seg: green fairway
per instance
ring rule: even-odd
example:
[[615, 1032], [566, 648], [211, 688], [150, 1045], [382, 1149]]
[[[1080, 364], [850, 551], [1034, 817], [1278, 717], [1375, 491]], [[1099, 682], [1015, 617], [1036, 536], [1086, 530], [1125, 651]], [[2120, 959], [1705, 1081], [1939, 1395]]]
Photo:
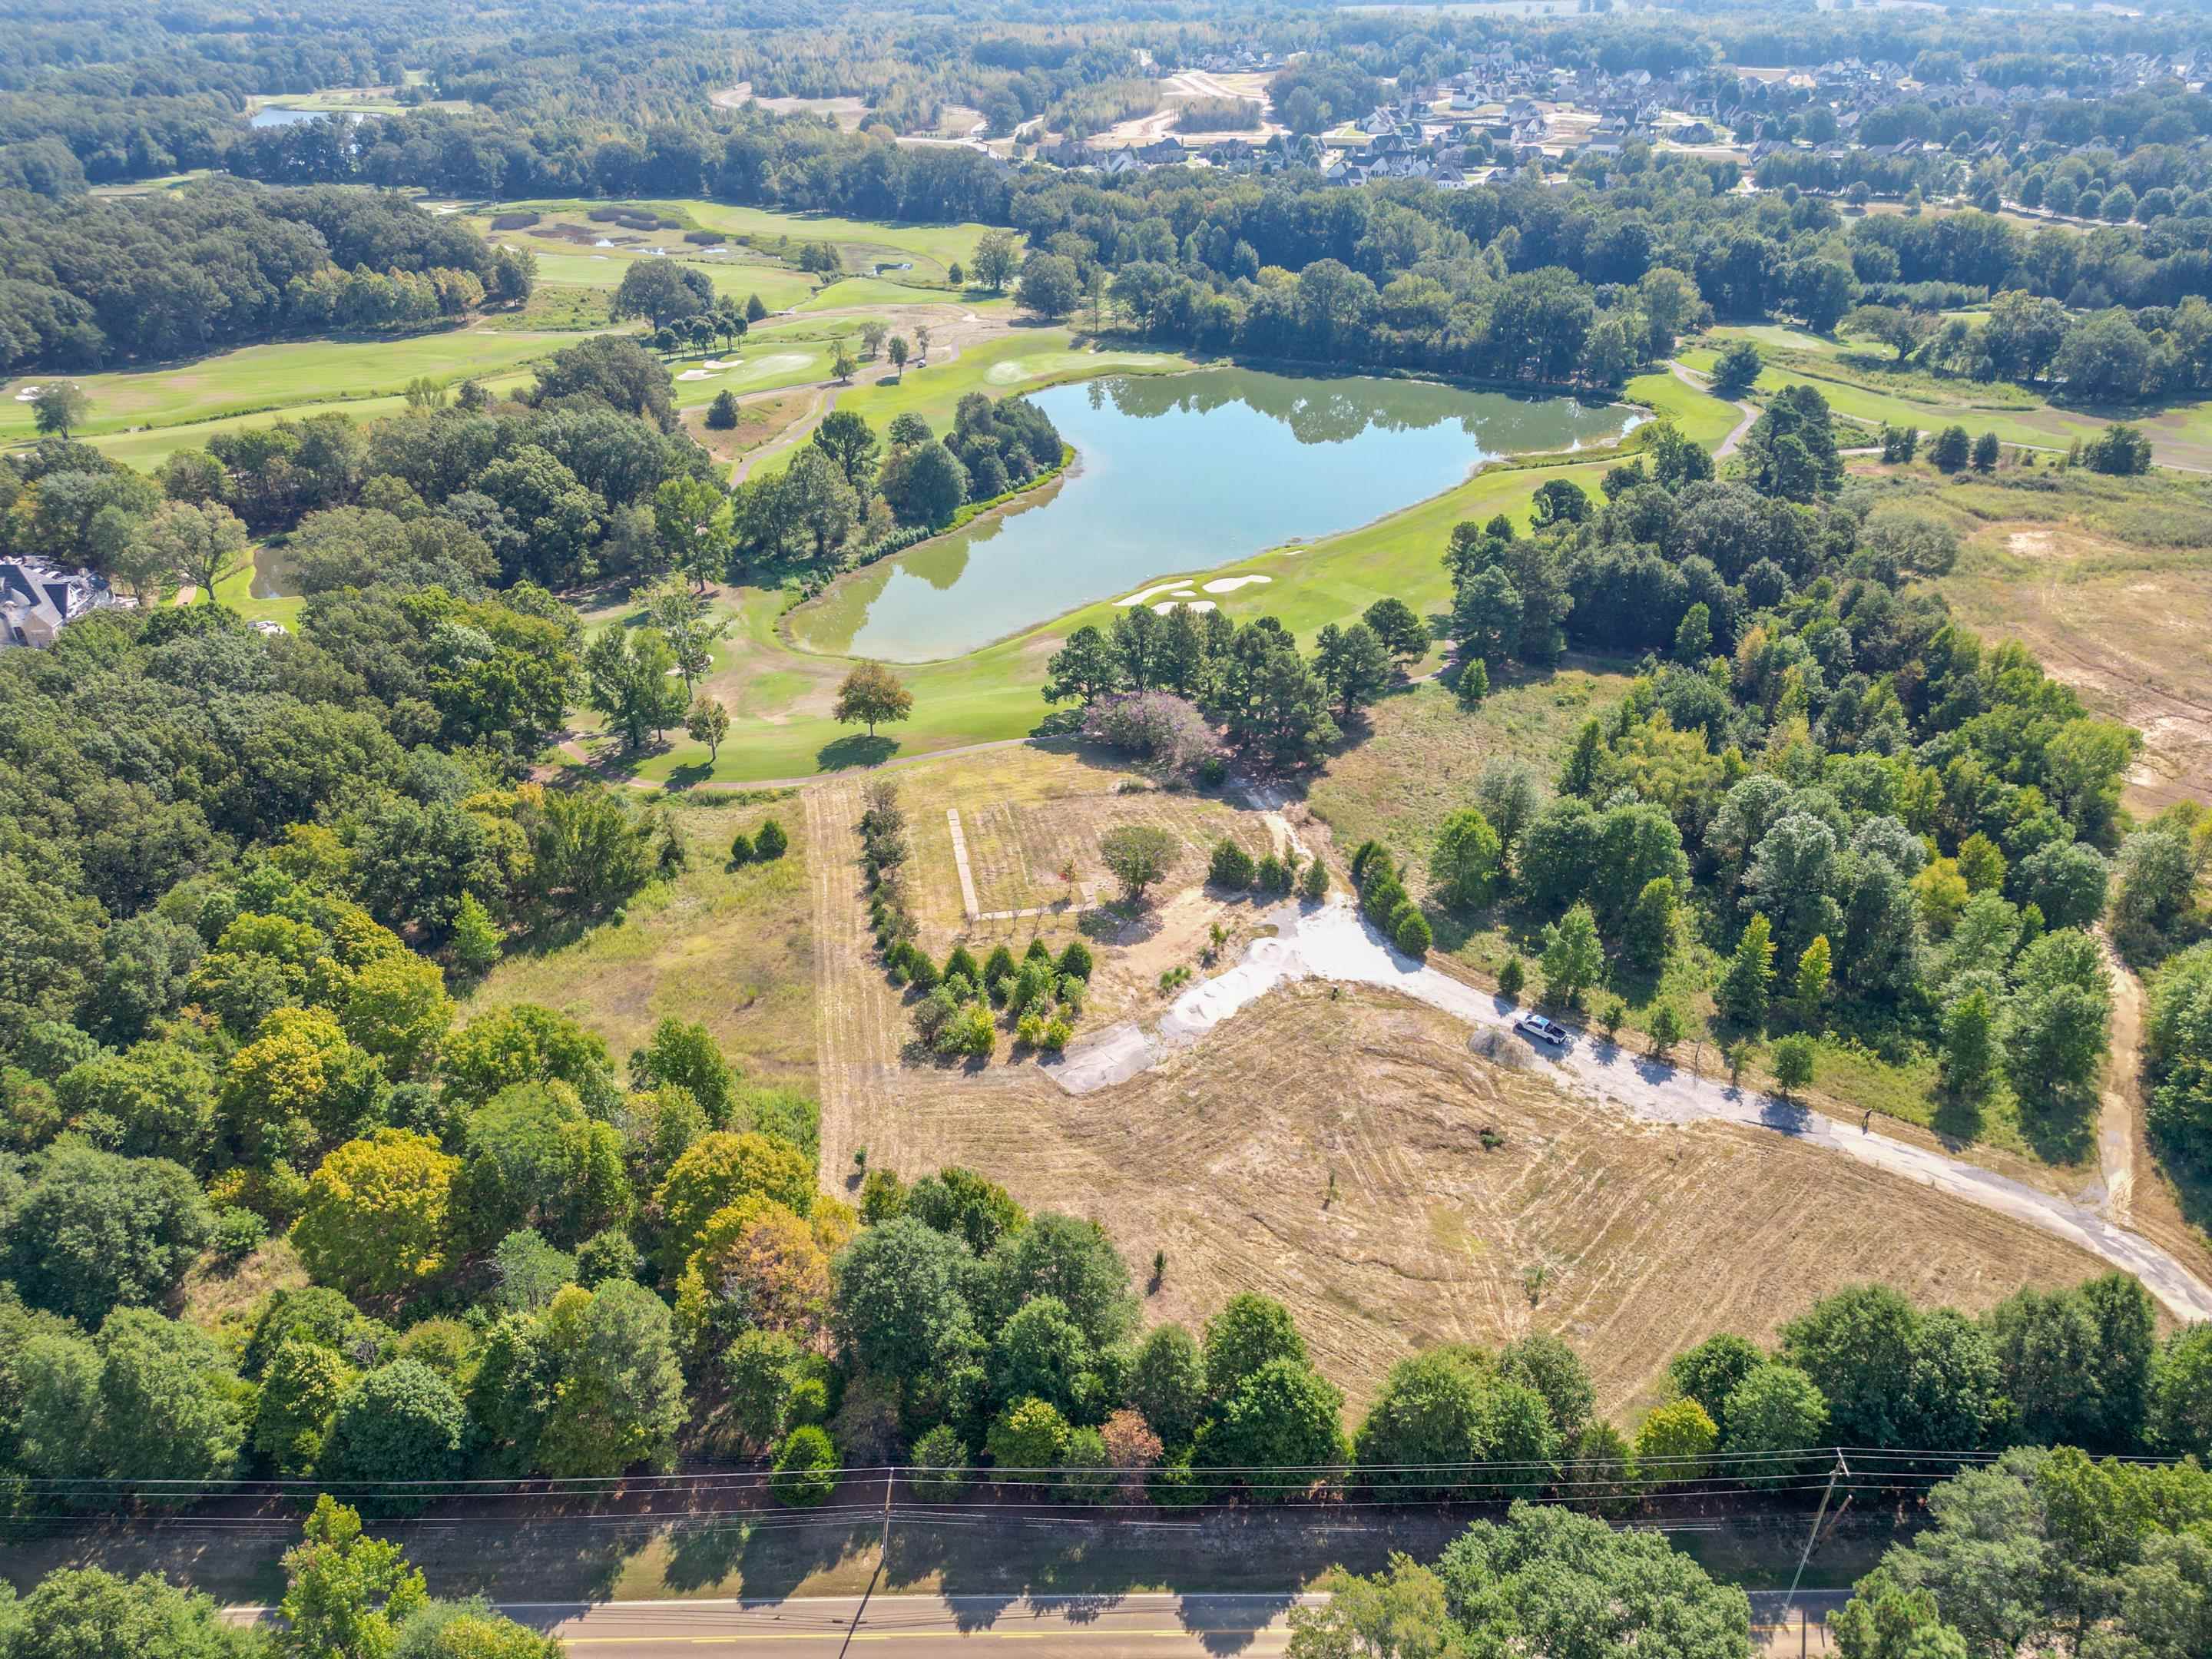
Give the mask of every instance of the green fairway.
[[803, 313], [861, 307], [956, 302], [959, 295], [948, 288], [915, 286], [892, 280], [872, 277], [853, 277], [835, 283], [798, 304], [797, 310]]
[[[1077, 610], [966, 656], [897, 670], [915, 697], [914, 717], [873, 744], [828, 718], [836, 685], [851, 661], [798, 650], [785, 641], [776, 626], [788, 595], [746, 588], [734, 597], [732, 635], [719, 646], [708, 687], [732, 709], [733, 726], [711, 772], [701, 747], [684, 741], [636, 760], [636, 776], [690, 785], [710, 777], [731, 784], [801, 775], [895, 754], [906, 755], [1027, 734], [1048, 711], [1039, 695], [1046, 659], [1076, 627], [1109, 625], [1120, 608], [1109, 600]], [[1323, 624], [1353, 621], [1377, 598], [1393, 594], [1431, 616], [1449, 605], [1449, 587], [1441, 559], [1453, 525], [1504, 512], [1523, 525], [1535, 486], [1554, 478], [1570, 478], [1594, 494], [1608, 460], [1549, 467], [1493, 466], [1454, 489], [1372, 524], [1314, 544], [1286, 545], [1212, 571], [1182, 573], [1195, 581], [1263, 574], [1272, 580], [1218, 595], [1219, 608], [1237, 621], [1273, 613], [1308, 642]], [[1625, 395], [1674, 417], [1680, 429], [1703, 444], [1717, 443], [1735, 420], [1732, 408], [1662, 373], [1632, 380]], [[922, 372], [903, 386], [865, 387], [841, 402], [884, 421], [902, 408], [948, 409], [959, 391], [931, 390]], [[944, 381], [965, 390], [988, 384], [988, 366], [1038, 351], [1036, 336], [983, 349], [946, 368]]]
[[[1171, 373], [1194, 366], [1181, 354], [1073, 349], [1073, 336], [1064, 328], [1045, 327], [993, 339], [926, 367], [909, 366], [902, 375], [854, 386], [840, 392], [837, 408], [863, 414], [879, 431], [900, 413], [917, 413], [939, 432], [950, 425], [961, 397], [982, 390], [996, 396], [1035, 391], [1053, 384], [1109, 374]], [[787, 449], [763, 459], [761, 471], [773, 472], [787, 465], [793, 452]], [[796, 343], [779, 346], [779, 351], [797, 351]]]
[[[2060, 449], [2096, 436], [2115, 421], [2141, 425], [2152, 438], [2158, 460], [2200, 470], [2212, 465], [2212, 402], [2087, 410], [2060, 408], [2009, 382], [1984, 386], [1966, 380], [1944, 383], [1941, 396], [1922, 381], [1891, 392], [1803, 367], [1791, 368], [1769, 364], [1755, 384], [1754, 392], [1769, 394], [1799, 382], [1814, 386], [1836, 413], [1875, 425], [1890, 424], [1931, 430], [1958, 423], [1974, 434], [1993, 431], [2002, 443]], [[1718, 330], [1717, 338], [1750, 337], [1763, 345], [1833, 355], [1839, 347], [1794, 329], [1759, 327]], [[1679, 352], [1679, 360], [1690, 368], [1710, 374], [1718, 353], [1706, 344]]]
[[938, 279], [951, 263], [971, 264], [977, 242], [994, 228], [977, 223], [920, 224], [849, 219], [827, 215], [797, 215], [702, 202], [647, 204], [672, 207], [690, 216], [703, 227], [757, 238], [784, 235], [797, 242], [823, 240], [858, 249], [884, 248], [924, 261], [937, 269], [916, 268], [915, 276]]
[[1873, 424], [1911, 425], [1924, 429], [1960, 424], [1977, 435], [1984, 431], [1995, 432], [2001, 442], [2064, 448], [2076, 438], [2089, 439], [2101, 432], [2109, 420], [2047, 406], [2039, 410], [1984, 407], [1965, 399], [1955, 402], [1919, 399], [1805, 374], [1769, 368], [1760, 375], [1757, 389], [1770, 392], [1799, 382], [1815, 386], [1834, 411]]
[[1747, 338], [1765, 350], [1793, 349], [1831, 355], [1845, 349], [1840, 342], [1790, 325], [1757, 325], [1715, 330], [1712, 337], [1725, 341]]
[[[639, 259], [663, 257], [620, 246], [596, 250], [563, 239], [533, 236], [526, 232], [486, 232], [492, 240], [526, 249], [536, 256], [540, 285], [611, 290], [619, 285], [629, 264]], [[770, 311], [782, 311], [797, 305], [817, 291], [817, 279], [811, 275], [772, 264], [698, 256], [682, 259], [688, 267], [706, 272], [718, 293], [742, 299], [756, 293]]]
[[1191, 366], [1191, 361], [1179, 353], [1074, 349], [1073, 335], [1064, 327], [1042, 327], [995, 338], [963, 350], [957, 357], [923, 367], [909, 366], [903, 375], [856, 389], [840, 402], [882, 427], [901, 413], [917, 413], [937, 428], [949, 423], [960, 398], [976, 390], [1003, 396], [1066, 380], [1112, 373], [1168, 373]]
[[[90, 438], [140, 427], [162, 427], [265, 410], [288, 411], [299, 405], [331, 405], [396, 395], [414, 378], [425, 375], [448, 386], [471, 376], [484, 378], [544, 357], [580, 337], [574, 334], [504, 332], [482, 329], [459, 329], [392, 339], [311, 340], [247, 347], [169, 368], [72, 376], [91, 400], [91, 415], [81, 434]], [[17, 394], [52, 377], [29, 375], [0, 386], [0, 443], [27, 442], [35, 434], [31, 406]]]
[[[319, 415], [339, 412], [364, 423], [404, 412], [406, 400], [397, 393], [384, 396], [298, 404], [252, 414], [94, 436], [86, 441], [114, 461], [143, 471], [150, 471], [179, 450], [204, 447], [214, 434], [270, 425], [281, 419], [298, 421]], [[526, 370], [478, 378], [495, 397], [507, 396], [532, 384], [534, 374]]]
[[[770, 343], [743, 348], [733, 356], [673, 362], [669, 366], [678, 377], [674, 390], [678, 407], [689, 409], [710, 403], [725, 389], [741, 395], [776, 387], [826, 382], [831, 378], [833, 350], [828, 344], [805, 342]], [[707, 361], [736, 364], [734, 368], [720, 370], [706, 368]]]

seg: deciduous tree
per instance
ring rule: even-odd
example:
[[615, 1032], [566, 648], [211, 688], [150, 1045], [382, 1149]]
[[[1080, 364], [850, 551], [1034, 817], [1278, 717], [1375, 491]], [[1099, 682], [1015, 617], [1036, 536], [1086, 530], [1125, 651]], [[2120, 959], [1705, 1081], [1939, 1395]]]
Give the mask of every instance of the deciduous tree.
[[1547, 996], [1571, 1006], [1578, 1001], [1583, 991], [1598, 981], [1604, 971], [1603, 949], [1589, 906], [1583, 902], [1572, 906], [1559, 922], [1547, 926], [1544, 932], [1542, 960]]
[[1127, 825], [1109, 830], [1099, 839], [1100, 860], [1121, 884], [1126, 898], [1133, 904], [1142, 904], [1147, 889], [1167, 875], [1180, 853], [1181, 842], [1170, 832], [1154, 825]]
[[444, 1268], [449, 1241], [452, 1188], [460, 1163], [427, 1137], [404, 1129], [386, 1128], [340, 1146], [325, 1158], [309, 1182], [306, 1207], [294, 1230], [293, 1241], [316, 1278], [360, 1296], [400, 1296], [420, 1286]]
[[855, 665], [840, 684], [832, 716], [842, 724], [865, 724], [872, 738], [879, 723], [903, 721], [911, 715], [914, 696], [893, 672], [879, 662], [864, 661]]

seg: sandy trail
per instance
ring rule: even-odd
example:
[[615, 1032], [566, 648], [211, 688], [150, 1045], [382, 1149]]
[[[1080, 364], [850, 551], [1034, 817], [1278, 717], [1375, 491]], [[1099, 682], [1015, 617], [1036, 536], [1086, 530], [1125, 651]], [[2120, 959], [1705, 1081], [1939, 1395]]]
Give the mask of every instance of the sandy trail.
[[1406, 957], [1380, 941], [1348, 902], [1340, 897], [1317, 907], [1285, 902], [1255, 920], [1277, 928], [1276, 936], [1255, 940], [1236, 967], [1187, 989], [1149, 1031], [1132, 1020], [1102, 1031], [1048, 1069], [1061, 1088], [1078, 1097], [1112, 1086], [1204, 1038], [1215, 1026], [1283, 983], [1308, 977], [1380, 986], [1413, 998], [1481, 1030], [1504, 1032], [1569, 1090], [1617, 1105], [1645, 1121], [1685, 1124], [1715, 1121], [1781, 1133], [2039, 1228], [2136, 1277], [2160, 1303], [2185, 1321], [2212, 1320], [2212, 1290], [2168, 1252], [2087, 1207], [1940, 1152], [1848, 1127], [1807, 1108], [1581, 1038], [1557, 1054], [1511, 1032], [1517, 1009], [1501, 999]]
[[2133, 1220], [2136, 1131], [2136, 1089], [2142, 1066], [2140, 1048], [2145, 1012], [2141, 982], [2118, 955], [2112, 942], [2100, 928], [2096, 936], [2112, 981], [2113, 1005], [2111, 1040], [2100, 1088], [2099, 1151], [2105, 1191], [2104, 1212], [2113, 1221], [2124, 1226]]

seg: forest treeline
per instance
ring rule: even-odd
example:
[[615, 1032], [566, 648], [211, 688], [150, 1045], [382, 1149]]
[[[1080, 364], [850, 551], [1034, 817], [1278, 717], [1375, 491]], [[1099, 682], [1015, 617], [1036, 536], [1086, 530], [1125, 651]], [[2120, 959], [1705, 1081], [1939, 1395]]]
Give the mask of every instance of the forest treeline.
[[471, 228], [387, 193], [332, 187], [270, 190], [218, 180], [179, 194], [119, 202], [82, 198], [54, 202], [18, 193], [0, 194], [0, 374], [29, 365], [91, 370], [143, 359], [167, 360], [303, 330], [372, 330], [416, 326], [528, 297], [535, 279], [532, 255], [492, 246]]
[[[1080, 315], [1107, 299], [1148, 335], [1200, 348], [1528, 380], [1615, 385], [1704, 322], [1788, 316], [1824, 332], [1842, 325], [1895, 348], [1932, 372], [2040, 384], [2093, 401], [2127, 401], [2212, 384], [2212, 192], [2190, 188], [2173, 147], [2145, 146], [2109, 164], [2113, 177], [2174, 179], [2143, 188], [2151, 222], [2088, 232], [2021, 226], [1978, 209], [1937, 216], [1845, 216], [1837, 202], [1790, 188], [1748, 197], [1733, 191], [1734, 166], [1679, 155], [1622, 157], [1589, 188], [1563, 191], [1524, 173], [1458, 191], [1412, 181], [1346, 191], [1306, 172], [1245, 179], [1171, 169], [1112, 180], [1003, 167], [957, 147], [904, 148], [805, 119], [745, 113], [727, 134], [676, 127], [592, 143], [571, 131], [549, 153], [482, 117], [432, 112], [345, 131], [320, 121], [263, 130], [232, 164], [269, 179], [416, 185], [444, 194], [718, 198], [791, 210], [1012, 225], [1029, 239], [1021, 296], [1049, 315]], [[390, 325], [528, 292], [528, 260], [396, 205], [349, 210], [380, 234], [356, 234], [337, 204], [377, 199], [364, 191], [199, 188], [155, 201], [52, 206], [19, 197], [0, 228], [0, 338], [21, 365], [89, 367], [99, 350], [160, 352], [287, 327]], [[304, 280], [318, 251], [257, 230], [272, 215], [324, 234], [337, 276]], [[1974, 331], [1938, 313], [1998, 295], [1990, 327]], [[468, 272], [410, 296], [396, 274]], [[87, 239], [131, 247], [125, 259], [90, 258]], [[2069, 157], [2063, 172], [2098, 179], [2090, 159]]]

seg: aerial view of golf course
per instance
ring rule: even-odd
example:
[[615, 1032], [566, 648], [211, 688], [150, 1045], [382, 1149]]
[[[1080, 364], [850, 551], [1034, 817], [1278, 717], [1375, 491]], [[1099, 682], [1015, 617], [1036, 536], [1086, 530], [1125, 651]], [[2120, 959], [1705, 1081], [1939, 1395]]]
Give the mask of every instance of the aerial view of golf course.
[[2201, 23], [2185, 11], [1378, 7], [962, 9], [390, 5], [259, 15], [27, 0], [0, 60], [0, 1659], [638, 1659], [684, 1648], [1029, 1645], [1084, 1658], [2203, 1659], [2212, 1635], [2212, 153]]

